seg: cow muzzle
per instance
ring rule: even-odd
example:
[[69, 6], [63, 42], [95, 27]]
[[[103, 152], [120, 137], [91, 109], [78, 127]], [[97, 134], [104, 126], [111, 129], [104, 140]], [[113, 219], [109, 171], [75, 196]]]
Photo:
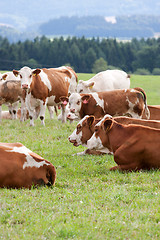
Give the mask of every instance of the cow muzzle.
[[75, 146], [78, 146], [78, 144], [76, 140], [71, 140], [70, 137], [68, 138], [71, 143]]
[[29, 88], [28, 84], [22, 84], [22, 89], [28, 89]]

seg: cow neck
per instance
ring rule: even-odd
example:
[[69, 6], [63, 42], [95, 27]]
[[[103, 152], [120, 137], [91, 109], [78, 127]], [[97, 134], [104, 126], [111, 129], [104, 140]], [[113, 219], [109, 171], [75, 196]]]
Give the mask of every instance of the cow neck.
[[125, 126], [120, 125], [122, 124], [113, 123], [113, 124], [112, 128], [109, 131], [107, 135], [109, 144], [113, 153], [115, 153], [116, 150], [127, 140], [128, 136], [128, 132]]

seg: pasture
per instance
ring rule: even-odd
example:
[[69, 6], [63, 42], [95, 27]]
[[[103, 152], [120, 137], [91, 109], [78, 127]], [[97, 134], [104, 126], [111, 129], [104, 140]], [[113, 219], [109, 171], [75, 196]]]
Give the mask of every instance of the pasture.
[[[43, 239], [112, 239], [160, 239], [160, 170], [123, 173], [116, 171], [110, 173], [109, 168], [115, 166], [115, 164], [112, 156], [77, 156], [72, 154], [83, 151], [84, 147], [75, 147], [68, 141], [68, 137], [72, 132], [76, 126], [76, 122], [63, 124], [57, 120], [56, 115], [54, 120], [50, 120], [48, 112], [46, 112], [46, 127], [41, 126], [39, 119], [35, 121], [35, 127], [29, 127], [29, 119], [25, 122], [21, 123], [17, 120], [3, 120], [0, 126], [1, 142], [20, 142], [30, 149], [51, 162], [56, 167], [57, 175], [56, 183], [54, 187], [44, 187], [18, 190], [0, 189], [0, 239], [30, 239], [34, 240]], [[160, 104], [160, 76], [143, 76], [133, 75], [131, 78], [131, 87], [141, 87], [146, 91], [148, 104], [153, 105]], [[79, 79], [87, 80], [94, 74], [78, 74]]]

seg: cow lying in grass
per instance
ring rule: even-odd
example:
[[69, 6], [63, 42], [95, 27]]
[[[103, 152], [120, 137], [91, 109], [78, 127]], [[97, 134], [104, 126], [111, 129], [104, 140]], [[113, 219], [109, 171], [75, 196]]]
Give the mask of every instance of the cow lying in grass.
[[114, 156], [114, 160], [117, 164], [117, 166], [111, 168], [110, 170], [126, 170], [128, 171], [144, 169], [148, 170], [151, 169], [160, 168], [160, 130], [154, 128], [133, 124], [126, 125], [118, 123], [113, 119], [108, 117], [108, 118], [104, 117], [99, 123], [95, 125], [95, 131], [91, 138], [87, 141], [87, 147], [90, 149], [95, 149], [99, 150], [105, 147], [111, 152], [112, 152]]
[[36, 186], [45, 185], [51, 186], [49, 185], [54, 185], [56, 177], [56, 172], [55, 168], [51, 163], [35, 153], [34, 153], [28, 149], [23, 145], [20, 143], [0, 143], [0, 166], [1, 164], [0, 171], [0, 187], [2, 188], [6, 187], [7, 188], [27, 188], [31, 189], [32, 185]]
[[[95, 126], [101, 119], [95, 119], [95, 117], [93, 116], [86, 115], [77, 125], [76, 129], [73, 132], [69, 137], [69, 141], [75, 146], [77, 146], [81, 145], [87, 147], [87, 141], [90, 139], [94, 132], [95, 128]], [[156, 128], [160, 129], [160, 121], [154, 121], [141, 119], [137, 119], [128, 117], [115, 117], [113, 118], [116, 122], [127, 125], [130, 124], [135, 124], [152, 127], [152, 128]], [[77, 154], [77, 155], [94, 154], [98, 155], [107, 153], [111, 153], [110, 152], [107, 147], [102, 149], [97, 151], [97, 150], [86, 149], [85, 151], [78, 153]], [[107, 113], [103, 119], [112, 118], [110, 114], [109, 116]]]
[[84, 94], [72, 93], [69, 98], [65, 98], [65, 102], [69, 101], [69, 104], [70, 112], [74, 113], [79, 119], [81, 119], [86, 115], [93, 115], [97, 118], [102, 118], [105, 114], [109, 114], [113, 116], [123, 116], [121, 115], [130, 116], [136, 118], [142, 118], [142, 116], [143, 112], [148, 120], [149, 116], [149, 112], [146, 101], [146, 95], [143, 89], [139, 88], [135, 88], [133, 89], [117, 90], [93, 93], [89, 94]]

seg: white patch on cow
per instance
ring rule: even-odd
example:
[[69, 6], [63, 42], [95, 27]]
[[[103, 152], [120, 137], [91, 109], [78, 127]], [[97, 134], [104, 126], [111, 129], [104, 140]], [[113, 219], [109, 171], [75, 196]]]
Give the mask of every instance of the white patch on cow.
[[[69, 137], [69, 139], [77, 142], [78, 146], [80, 145], [85, 146], [86, 146], [86, 144], [82, 144], [81, 137], [82, 139], [82, 131], [80, 131], [77, 135], [77, 127]], [[82, 119], [81, 119], [79, 123], [78, 122], [77, 126], [80, 125], [82, 126], [83, 121], [86, 121], [84, 120], [90, 116], [88, 115], [87, 115]]]
[[103, 147], [102, 142], [99, 136], [97, 138], [95, 135], [95, 133], [94, 133], [91, 138], [87, 141], [87, 148], [90, 149], [95, 149], [100, 150], [104, 148], [104, 145]]
[[136, 90], [135, 89], [131, 89], [130, 92], [136, 92]]
[[41, 78], [41, 81], [47, 86], [50, 91], [52, 90], [51, 84], [47, 74], [42, 70], [41, 71], [39, 74]]
[[[81, 95], [78, 93], [72, 93], [69, 98], [69, 107], [71, 112], [75, 111], [74, 112], [74, 114], [79, 117], [79, 113], [81, 108], [82, 103], [81, 99]], [[77, 104], [79, 101], [79, 105]]]
[[55, 100], [56, 96], [51, 96], [47, 98], [47, 105], [52, 106], [56, 106], [57, 104], [56, 105]]
[[98, 106], [99, 105], [104, 111], [104, 100], [99, 98], [98, 93], [93, 93], [91, 94], [95, 100]]
[[14, 147], [13, 150], [5, 150], [8, 152], [15, 152], [26, 155], [26, 160], [28, 161], [23, 164], [23, 169], [25, 169], [27, 167], [34, 167], [38, 168], [44, 165], [48, 165], [50, 164], [44, 161], [39, 162], [35, 161], [35, 159], [28, 153], [32, 153], [33, 152], [24, 146], [21, 147]]
[[135, 105], [139, 103], [139, 99], [137, 99], [135, 103], [130, 102], [128, 96], [126, 96], [126, 101], [127, 101], [129, 105], [129, 109], [128, 112], [124, 113], [127, 114], [128, 113], [134, 118], [142, 118], [136, 113], [135, 113], [133, 109]]

